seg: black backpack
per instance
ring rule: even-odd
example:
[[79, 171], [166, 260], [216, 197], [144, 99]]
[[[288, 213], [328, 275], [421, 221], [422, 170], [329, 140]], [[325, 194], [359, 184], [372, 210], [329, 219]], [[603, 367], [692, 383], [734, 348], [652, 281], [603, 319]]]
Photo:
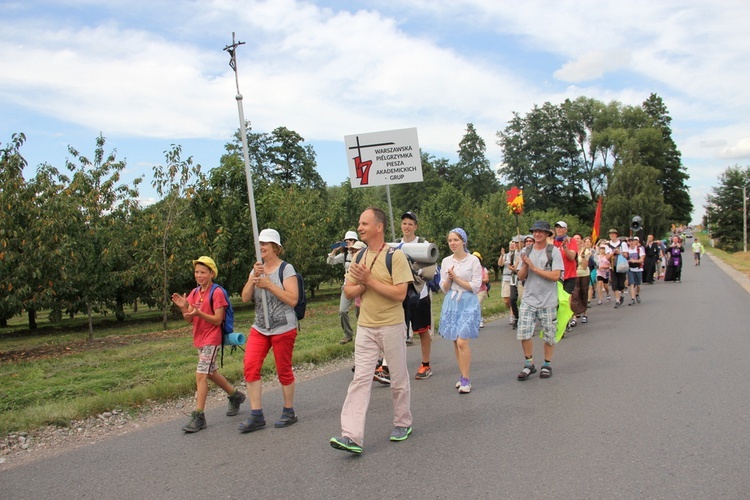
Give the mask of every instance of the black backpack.
[[[295, 315], [298, 321], [304, 319], [306, 311], [306, 296], [303, 277], [300, 273], [296, 273], [298, 288], [298, 298], [297, 303], [294, 307]], [[283, 289], [283, 276], [284, 268], [289, 263], [282, 261], [279, 267], [279, 280]]]

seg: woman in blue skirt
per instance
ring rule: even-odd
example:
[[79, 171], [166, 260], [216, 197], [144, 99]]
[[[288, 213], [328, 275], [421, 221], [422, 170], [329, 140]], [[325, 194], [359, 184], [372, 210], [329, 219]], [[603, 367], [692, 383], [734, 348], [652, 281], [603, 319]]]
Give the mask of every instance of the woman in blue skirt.
[[471, 354], [469, 343], [470, 339], [478, 338], [481, 318], [481, 308], [476, 295], [482, 283], [482, 267], [478, 258], [468, 253], [466, 232], [460, 228], [455, 228], [449, 232], [447, 240], [449, 247], [453, 254], [443, 259], [441, 269], [441, 288], [446, 294], [442, 307], [440, 319], [439, 334], [444, 337], [453, 341], [461, 377], [456, 386], [460, 394], [468, 394], [471, 390], [470, 376]]

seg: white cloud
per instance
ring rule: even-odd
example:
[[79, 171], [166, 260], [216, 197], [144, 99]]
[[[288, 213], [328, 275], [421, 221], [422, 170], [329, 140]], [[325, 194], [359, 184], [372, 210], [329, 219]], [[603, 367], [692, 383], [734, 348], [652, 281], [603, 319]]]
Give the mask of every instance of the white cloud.
[[613, 71], [621, 68], [625, 66], [629, 63], [631, 58], [630, 53], [626, 50], [615, 49], [610, 51], [592, 51], [585, 54], [575, 60], [565, 64], [558, 70], [554, 74], [555, 78], [568, 82], [577, 82], [595, 79], [599, 78], [607, 72]]
[[737, 160], [741, 159], [746, 160], [750, 158], [750, 137], [743, 137], [735, 142], [731, 145], [720, 149], [718, 153], [719, 158], [724, 159]]

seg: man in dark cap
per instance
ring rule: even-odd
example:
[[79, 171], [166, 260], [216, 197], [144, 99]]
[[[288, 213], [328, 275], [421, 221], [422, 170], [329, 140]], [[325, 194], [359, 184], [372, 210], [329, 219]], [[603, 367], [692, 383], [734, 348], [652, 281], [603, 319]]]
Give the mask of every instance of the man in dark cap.
[[551, 363], [557, 332], [557, 309], [558, 305], [557, 282], [564, 269], [563, 259], [560, 250], [546, 240], [554, 234], [548, 222], [538, 220], [530, 229], [534, 242], [533, 246], [522, 253], [518, 276], [519, 280], [525, 280], [517, 330], [517, 339], [521, 341], [526, 363], [517, 378], [522, 381], [526, 380], [537, 371], [533, 362], [533, 338], [536, 321], [539, 320], [544, 336], [544, 361], [540, 374], [540, 378], [548, 378], [552, 376]]

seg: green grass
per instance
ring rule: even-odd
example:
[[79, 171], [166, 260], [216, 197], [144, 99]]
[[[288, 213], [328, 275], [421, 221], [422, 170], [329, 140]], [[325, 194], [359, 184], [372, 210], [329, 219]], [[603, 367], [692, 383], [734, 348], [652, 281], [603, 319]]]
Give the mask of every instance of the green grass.
[[[719, 249], [710, 247], [708, 236], [704, 232], [697, 235], [699, 240], [704, 246], [707, 252], [711, 253], [735, 269], [741, 272], [750, 278], [750, 252], [739, 251], [734, 253], [729, 253]], [[693, 252], [689, 247], [692, 243], [691, 241], [690, 244], [686, 244], [686, 252]]]
[[[0, 363], [0, 433], [34, 429], [46, 425], [68, 426], [72, 420], [81, 419], [115, 408], [134, 411], [151, 401], [161, 401], [192, 395], [195, 389], [195, 367], [197, 359], [190, 328], [182, 321], [171, 321], [168, 328], [176, 330], [173, 335], [153, 336], [161, 330], [160, 314], [152, 310], [150, 318], [145, 312], [123, 324], [111, 323], [108, 318], [97, 318], [94, 345], [98, 342], [107, 346], [94, 349], [84, 349], [88, 332], [80, 328], [79, 320], [64, 320], [40, 333], [30, 334], [18, 322], [0, 332], [0, 352], [17, 351], [46, 348], [60, 350], [70, 345], [70, 354], [53, 354], [20, 361], [7, 361]], [[339, 293], [337, 287], [330, 287], [316, 293], [316, 299], [308, 304], [306, 317], [302, 322], [297, 338], [293, 359], [295, 365], [310, 363], [320, 364], [351, 355], [354, 344], [339, 345], [338, 341], [342, 336], [338, 314]], [[230, 354], [226, 349], [221, 373], [234, 383], [242, 380], [242, 351]], [[232, 302], [236, 310], [235, 331], [249, 332], [255, 313], [236, 297]], [[507, 312], [500, 296], [500, 283], [495, 283], [490, 296], [484, 303], [484, 316], [488, 318]], [[263, 377], [274, 375], [273, 356], [268, 356], [262, 370]], [[437, 322], [444, 294], [435, 294], [433, 302], [433, 311]], [[113, 340], [122, 341], [123, 345], [111, 345]]]

